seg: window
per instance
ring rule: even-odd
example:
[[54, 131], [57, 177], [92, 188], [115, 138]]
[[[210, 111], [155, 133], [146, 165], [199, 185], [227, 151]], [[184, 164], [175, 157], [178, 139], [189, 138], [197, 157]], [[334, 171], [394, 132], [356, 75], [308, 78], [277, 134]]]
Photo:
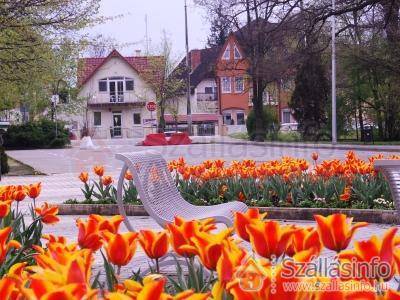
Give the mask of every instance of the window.
[[243, 77], [236, 77], [235, 80], [235, 92], [239, 92], [239, 93], [244, 91], [244, 81]]
[[234, 59], [241, 59], [242, 57], [237, 47], [236, 46], [235, 44], [234, 49]]
[[107, 79], [103, 80], [100, 80], [99, 83], [99, 92], [107, 92]]
[[214, 93], [213, 88], [214, 87], [205, 87], [205, 94], [213, 94]]
[[244, 125], [245, 123], [245, 116], [244, 112], [238, 112], [237, 115], [237, 124], [240, 125]]
[[126, 82], [126, 91], [133, 91], [134, 89], [134, 83], [133, 79], [128, 79], [127, 77]]
[[222, 77], [222, 92], [225, 93], [230, 93], [231, 91], [231, 78], [229, 77]]
[[232, 118], [231, 113], [224, 113], [223, 116], [223, 123], [226, 125], [233, 125], [233, 123], [234, 123]]
[[228, 45], [225, 50], [222, 58], [225, 60], [229, 60], [230, 59], [230, 55], [231, 51], [230, 45]]
[[290, 123], [291, 116], [291, 112], [289, 111], [283, 111], [283, 123]]
[[94, 112], [94, 126], [101, 126], [101, 112]]
[[133, 121], [134, 125], [141, 125], [141, 114], [139, 113], [133, 113]]

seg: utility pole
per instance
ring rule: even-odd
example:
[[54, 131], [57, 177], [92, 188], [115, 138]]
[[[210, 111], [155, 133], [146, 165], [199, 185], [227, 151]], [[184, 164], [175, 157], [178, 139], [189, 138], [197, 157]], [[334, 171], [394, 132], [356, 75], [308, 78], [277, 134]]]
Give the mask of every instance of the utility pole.
[[190, 85], [190, 76], [191, 70], [189, 56], [189, 45], [188, 28], [187, 7], [187, 0], [184, 0], [185, 20], [185, 30], [186, 50], [186, 62], [187, 80], [186, 78], [187, 84], [187, 116], [188, 134], [191, 135], [192, 133], [192, 122], [191, 109], [190, 94], [191, 90]]
[[[336, 19], [334, 14], [332, 16], [332, 144], [336, 144], [337, 142], [337, 123], [336, 90]], [[333, 14], [337, 6], [336, 5], [335, 0], [332, 0], [332, 8]]]

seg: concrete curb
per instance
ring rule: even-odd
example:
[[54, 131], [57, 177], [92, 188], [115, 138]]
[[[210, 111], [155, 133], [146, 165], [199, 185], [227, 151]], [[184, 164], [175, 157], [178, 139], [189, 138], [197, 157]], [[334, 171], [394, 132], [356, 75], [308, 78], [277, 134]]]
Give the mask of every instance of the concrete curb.
[[[363, 221], [371, 223], [390, 224], [400, 224], [400, 218], [395, 210], [351, 209], [316, 208], [287, 208], [265, 207], [257, 207], [263, 212], [268, 212], [268, 219], [293, 220], [314, 220], [314, 215], [319, 214], [325, 216], [336, 213], [342, 213], [354, 218], [354, 221], [358, 222]], [[118, 206], [115, 204], [62, 204], [57, 206], [59, 207], [59, 215], [82, 215], [97, 214], [109, 216], [119, 214]], [[149, 216], [142, 205], [125, 205], [125, 211], [128, 216]]]

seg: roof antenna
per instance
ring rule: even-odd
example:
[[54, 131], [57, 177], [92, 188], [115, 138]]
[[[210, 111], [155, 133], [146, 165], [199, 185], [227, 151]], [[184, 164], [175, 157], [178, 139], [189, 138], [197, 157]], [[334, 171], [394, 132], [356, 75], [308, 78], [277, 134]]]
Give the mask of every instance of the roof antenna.
[[148, 18], [146, 13], [145, 15], [145, 34], [146, 50], [146, 56], [150, 55], [149, 54], [149, 45], [148, 28]]

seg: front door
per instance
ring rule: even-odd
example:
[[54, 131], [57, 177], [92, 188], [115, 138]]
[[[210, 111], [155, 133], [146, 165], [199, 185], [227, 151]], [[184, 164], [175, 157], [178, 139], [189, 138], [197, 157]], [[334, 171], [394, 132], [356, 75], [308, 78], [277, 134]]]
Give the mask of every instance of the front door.
[[118, 113], [114, 112], [113, 115], [113, 137], [121, 137], [122, 135], [122, 115], [119, 111]]

